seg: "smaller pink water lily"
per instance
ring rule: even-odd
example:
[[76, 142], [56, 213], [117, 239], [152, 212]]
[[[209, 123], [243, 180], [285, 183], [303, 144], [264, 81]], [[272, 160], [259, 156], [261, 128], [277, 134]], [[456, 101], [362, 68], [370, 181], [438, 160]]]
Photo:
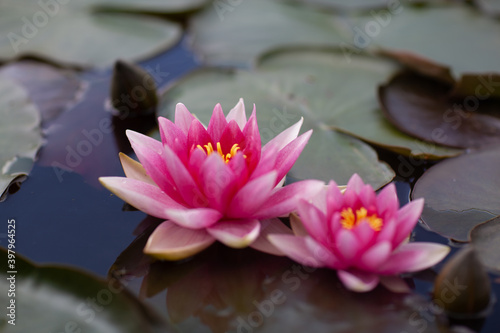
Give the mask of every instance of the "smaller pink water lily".
[[418, 271], [428, 268], [442, 260], [449, 252], [449, 247], [441, 244], [421, 242], [408, 242], [409, 237], [421, 214], [424, 203], [423, 199], [416, 199], [400, 209], [394, 184], [390, 184], [377, 195], [370, 185], [366, 185], [356, 173], [348, 183], [343, 194], [334, 181], [330, 182], [327, 188], [310, 201], [300, 200], [298, 206], [298, 212], [300, 219], [296, 216], [291, 219], [292, 229], [296, 235], [277, 234], [268, 236], [269, 240], [290, 258], [304, 265], [315, 267], [325, 267], [337, 270], [338, 277], [347, 289], [358, 292], [366, 292], [375, 288], [380, 282], [394, 292], [406, 292], [410, 290], [403, 280], [398, 277], [399, 274]]
[[159, 118], [161, 142], [133, 131], [126, 132], [140, 164], [124, 155], [120, 156], [126, 177], [100, 177], [101, 183], [112, 192], [125, 201], [148, 214], [165, 220], [150, 236], [144, 252], [161, 259], [178, 260], [193, 255], [209, 246], [217, 240], [233, 248], [250, 246], [262, 251], [277, 254], [282, 254], [268, 242], [266, 235], [270, 232], [289, 231], [277, 217], [284, 216], [295, 210], [298, 199], [313, 196], [322, 190], [324, 183], [316, 180], [308, 180], [282, 186], [284, 178], [295, 162], [311, 136], [312, 130], [298, 136], [302, 120], [282, 132], [262, 147], [260, 134], [257, 123], [255, 105], [252, 114], [247, 121], [243, 99], [225, 117], [220, 104], [216, 105], [207, 128], [181, 104], [177, 104], [175, 111], [175, 123], [163, 117]]

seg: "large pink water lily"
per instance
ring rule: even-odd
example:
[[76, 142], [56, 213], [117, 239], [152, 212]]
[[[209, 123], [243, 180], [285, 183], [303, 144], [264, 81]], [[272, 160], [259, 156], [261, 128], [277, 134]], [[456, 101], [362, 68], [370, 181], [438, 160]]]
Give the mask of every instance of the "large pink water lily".
[[274, 254], [280, 254], [267, 240], [266, 235], [272, 232], [286, 232], [287, 228], [275, 217], [286, 216], [294, 210], [300, 198], [307, 198], [320, 192], [324, 184], [319, 181], [311, 180], [298, 182], [282, 187], [282, 181], [295, 162], [312, 134], [311, 130], [298, 137], [302, 120], [282, 132], [262, 147], [256, 116], [255, 105], [252, 114], [247, 122], [243, 100], [241, 99], [225, 118], [220, 104], [216, 105], [207, 129], [187, 109], [183, 104], [177, 104], [175, 111], [175, 123], [165, 118], [159, 117], [161, 142], [133, 131], [126, 132], [140, 164], [124, 155], [120, 156], [126, 177], [100, 177], [101, 183], [120, 198], [137, 208], [153, 216], [166, 219], [151, 235], [145, 248], [145, 252], [161, 259], [176, 260], [190, 256], [204, 249], [217, 240], [233, 248], [251, 247]]
[[417, 223], [423, 208], [423, 199], [414, 200], [400, 209], [395, 187], [392, 183], [377, 195], [370, 185], [365, 185], [359, 176], [355, 174], [351, 178], [344, 193], [340, 191], [335, 182], [331, 181], [328, 187], [312, 200], [301, 200], [298, 205], [298, 216], [290, 219], [295, 235], [270, 235], [269, 240], [285, 254], [301, 264], [316, 267], [326, 267], [337, 270], [338, 277], [348, 289], [359, 292], [371, 291], [380, 281], [391, 290], [398, 292], [408, 292], [408, 286], [396, 276], [402, 273], [419, 271], [430, 267], [442, 260], [449, 253], [449, 247], [440, 244], [419, 242], [408, 242], [410, 233]]

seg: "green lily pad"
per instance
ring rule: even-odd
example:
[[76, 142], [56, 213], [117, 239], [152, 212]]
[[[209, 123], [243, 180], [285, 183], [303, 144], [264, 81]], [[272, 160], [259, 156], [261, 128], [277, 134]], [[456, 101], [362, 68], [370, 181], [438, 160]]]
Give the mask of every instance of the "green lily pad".
[[474, 0], [474, 1], [484, 13], [490, 15], [495, 16], [499, 16], [500, 14], [500, 1], [498, 0]]
[[40, 125], [40, 115], [38, 110], [34, 104], [29, 100], [27, 92], [20, 86], [11, 81], [0, 78], [0, 116], [2, 120], [0, 123], [0, 194], [3, 194], [13, 180], [29, 173], [38, 150], [42, 144], [42, 139]]
[[429, 142], [460, 148], [476, 148], [500, 143], [500, 100], [487, 99], [485, 100], [473, 99], [469, 96], [464, 99], [449, 98], [452, 85], [411, 73], [402, 73], [392, 78], [390, 82], [379, 88], [379, 94], [380, 102], [386, 116], [393, 124], [404, 132]]
[[78, 97], [84, 92], [84, 83], [71, 71], [58, 69], [54, 67], [43, 63], [32, 61], [21, 61], [19, 62], [10, 63], [0, 67], [0, 78], [10, 79], [22, 85], [28, 92], [30, 98], [38, 108], [41, 114], [42, 124], [46, 127], [48, 121], [55, 119], [61, 113], [77, 102]]
[[500, 275], [500, 251], [498, 251], [498, 246], [500, 243], [500, 216], [479, 225], [472, 230], [471, 235], [471, 241], [479, 258], [485, 267], [494, 272]]
[[[80, 270], [59, 266], [44, 265], [38, 266], [15, 254], [15, 268], [7, 268], [8, 253], [6, 249], [0, 249], [2, 259], [0, 276], [1, 300], [3, 305], [15, 304], [15, 310], [4, 311], [0, 324], [3, 333], [48, 332], [79, 332], [83, 333], [136, 332], [168, 332], [166, 326], [160, 318], [125, 289], [117, 280], [103, 280]], [[9, 296], [8, 291], [13, 281], [15, 286], [15, 295]], [[15, 316], [5, 316], [5, 312], [15, 314]], [[11, 319], [15, 325], [8, 324]]]
[[453, 6], [414, 8], [405, 5], [401, 11], [382, 21], [377, 21], [371, 14], [353, 20], [351, 24], [352, 31], [349, 39], [350, 51], [355, 52], [368, 48], [377, 47], [389, 50], [404, 50], [412, 52], [440, 64], [450, 66], [456, 79], [465, 74], [499, 72], [500, 64], [500, 22], [489, 18], [465, 6], [457, 5]]
[[93, 6], [98, 10], [104, 10], [126, 12], [133, 12], [150, 13], [171, 15], [176, 14], [190, 13], [201, 8], [210, 2], [207, 0], [143, 0], [139, 1], [135, 0], [90, 0], [93, 1]]
[[338, 32], [339, 18], [330, 14], [312, 10], [303, 6], [267, 0], [235, 1], [216, 0], [203, 11], [191, 20], [191, 40], [195, 51], [199, 53], [205, 63], [211, 65], [234, 66], [249, 66], [257, 56], [263, 52], [276, 47], [299, 44], [308, 45], [325, 45], [334, 46], [342, 41]]
[[181, 36], [181, 27], [177, 24], [147, 16], [113, 13], [98, 13], [92, 9], [93, 0], [88, 2], [78, 1], [72, 1], [63, 5], [56, 1], [54, 6], [39, 6], [38, 1], [22, 0], [2, 2], [2, 9], [0, 13], [0, 30], [6, 32], [0, 36], [0, 61], [5, 61], [26, 55], [33, 55], [60, 63], [83, 67], [92, 66], [106, 66], [111, 64], [118, 58], [130, 60], [138, 60], [147, 58], [175, 44]]
[[416, 183], [412, 194], [412, 198], [425, 198], [425, 204], [422, 216], [423, 222], [432, 230], [449, 238], [463, 242], [469, 241], [470, 231], [476, 226], [495, 217], [500, 215], [500, 168], [500, 150], [492, 149], [463, 155], [459, 157], [443, 161], [426, 171]]
[[306, 4], [310, 4], [322, 7], [327, 9], [342, 10], [363, 10], [379, 8], [385, 8], [388, 4], [388, 0], [352, 0], [348, 1], [338, 0], [294, 0], [297, 2], [301, 2]]
[[[243, 71], [232, 72], [213, 69], [198, 71], [181, 80], [165, 92], [159, 114], [171, 118], [176, 102], [181, 102], [205, 124], [209, 121], [213, 108], [217, 103], [221, 104], [226, 113], [235, 105], [239, 97], [244, 97], [248, 109], [254, 102], [257, 110], [257, 116], [263, 144], [296, 122], [303, 116], [305, 121], [302, 127], [302, 133], [312, 128], [314, 132], [308, 144], [289, 174], [295, 179], [321, 179], [325, 181], [334, 179], [340, 184], [345, 184], [353, 173], [357, 172], [367, 182], [377, 188], [389, 182], [394, 176], [393, 171], [384, 163], [378, 161], [377, 156], [371, 147], [356, 139], [327, 129], [318, 121], [305, 101], [301, 101], [302, 96], [294, 96], [298, 91], [292, 88], [288, 79], [299, 73], [284, 71], [279, 72], [263, 71], [254, 73]], [[308, 79], [306, 77], [296, 77], [295, 81]]]

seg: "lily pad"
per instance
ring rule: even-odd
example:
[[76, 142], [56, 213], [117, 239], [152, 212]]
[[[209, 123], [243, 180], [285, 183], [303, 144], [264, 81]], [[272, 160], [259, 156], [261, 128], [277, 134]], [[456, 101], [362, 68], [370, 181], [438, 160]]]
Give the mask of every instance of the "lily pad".
[[170, 15], [189, 13], [201, 8], [210, 2], [209, 0], [143, 0], [139, 1], [135, 0], [90, 0], [93, 1], [93, 6], [98, 10], [104, 10], [126, 12], [131, 12], [150, 13]]
[[500, 274], [500, 251], [498, 251], [498, 246], [500, 243], [500, 216], [479, 225], [472, 230], [471, 235], [471, 241], [475, 249], [477, 254], [484, 266], [486, 266], [491, 271]]
[[191, 20], [191, 39], [194, 50], [199, 53], [205, 63], [210, 65], [233, 66], [249, 66], [260, 53], [276, 47], [299, 44], [310, 45], [325, 45], [334, 46], [342, 41], [338, 31], [340, 20], [337, 16], [313, 10], [303, 6], [268, 0], [230, 1], [217, 0], [203, 11]]
[[10, 79], [22, 85], [28, 92], [30, 98], [38, 108], [41, 114], [43, 126], [47, 122], [54, 119], [61, 113], [76, 103], [79, 96], [83, 93], [84, 85], [82, 81], [71, 71], [58, 69], [54, 67], [40, 62], [30, 61], [19, 61], [21, 62], [10, 63], [0, 67], [0, 78]]
[[[135, 332], [166, 332], [167, 328], [162, 321], [148, 308], [141, 303], [132, 295], [116, 280], [106, 281], [76, 269], [49, 265], [37, 266], [15, 254], [15, 269], [7, 268], [7, 250], [0, 249], [2, 260], [0, 276], [1, 280], [0, 285], [2, 292], [0, 298], [5, 305], [15, 304], [14, 317], [4, 316], [0, 321], [0, 325], [4, 333], [29, 332], [80, 332], [84, 333]], [[15, 282], [15, 296], [7, 296], [11, 281]], [[14, 320], [15, 325], [8, 324], [8, 320]], [[13, 313], [9, 309], [7, 313]], [[14, 277], [12, 281], [8, 279]]]
[[462, 242], [468, 242], [470, 231], [476, 226], [495, 217], [500, 215], [500, 168], [500, 150], [492, 149], [463, 155], [459, 157], [443, 161], [426, 171], [416, 183], [412, 195], [413, 199], [425, 197], [425, 204], [422, 216], [423, 222], [432, 230], [449, 238]]
[[34, 55], [60, 63], [83, 67], [92, 66], [106, 66], [111, 64], [118, 58], [130, 60], [138, 60], [147, 58], [175, 44], [181, 36], [181, 27], [177, 24], [147, 16], [113, 13], [97, 13], [92, 8], [92, 2], [74, 1], [68, 2], [64, 5], [59, 2], [52, 2], [53, 6], [40, 6], [38, 1], [22, 0], [7, 0], [2, 3], [2, 9], [0, 13], [0, 30], [5, 31], [0, 38], [0, 61], [5, 61], [26, 55]]
[[486, 14], [499, 17], [500, 13], [500, 1], [498, 0], [475, 0], [474, 2], [478, 5], [481, 10]]
[[411, 73], [402, 73], [393, 78], [390, 82], [379, 88], [379, 94], [380, 102], [386, 116], [393, 124], [404, 132], [429, 142], [460, 148], [475, 148], [500, 143], [500, 100], [487, 99], [482, 101], [477, 98], [468, 97], [464, 99], [448, 98], [453, 86], [432, 79]]
[[42, 144], [42, 139], [40, 125], [40, 115], [38, 110], [34, 104], [29, 100], [27, 92], [20, 86], [11, 81], [0, 78], [0, 116], [2, 120], [0, 123], [0, 194], [4, 193], [12, 181], [19, 177], [29, 173], [38, 150]]
[[499, 72], [500, 64], [500, 22], [489, 18], [465, 6], [457, 5], [451, 6], [416, 8], [401, 6], [402, 10], [379, 22], [371, 15], [367, 15], [353, 19], [351, 26], [352, 31], [349, 43], [352, 52], [358, 52], [367, 48], [377, 47], [388, 50], [403, 50], [412, 52], [440, 64], [450, 66], [454, 77], [458, 79], [461, 75], [465, 74]]
[[[220, 102], [226, 113], [235, 105], [239, 97], [243, 97], [247, 105], [255, 103], [258, 121], [263, 143], [268, 141], [293, 124], [303, 116], [305, 121], [302, 127], [303, 132], [313, 128], [314, 132], [308, 144], [289, 174], [294, 179], [321, 179], [325, 181], [334, 179], [341, 184], [346, 183], [351, 175], [356, 172], [376, 188], [389, 182], [395, 174], [385, 163], [379, 162], [373, 149], [357, 139], [326, 129], [315, 117], [307, 102], [300, 99], [304, 96], [294, 95], [299, 92], [292, 87], [288, 80], [298, 74], [292, 71], [270, 72], [263, 71], [254, 73], [243, 71], [232, 72], [214, 69], [198, 71], [181, 80], [165, 92], [159, 114], [171, 118], [176, 102], [181, 102], [204, 123], [208, 124], [214, 105]], [[304, 80], [307, 85], [307, 77], [296, 76], [294, 81]]]
[[319, 6], [326, 9], [343, 10], [363, 10], [379, 8], [385, 8], [388, 4], [388, 0], [353, 0], [349, 1], [337, 0], [294, 0], [297, 2]]

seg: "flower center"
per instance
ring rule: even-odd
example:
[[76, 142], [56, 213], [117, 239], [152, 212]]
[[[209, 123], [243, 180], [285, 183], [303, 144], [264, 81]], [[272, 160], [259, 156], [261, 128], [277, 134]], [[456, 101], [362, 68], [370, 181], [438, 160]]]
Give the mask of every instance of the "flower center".
[[[217, 150], [215, 151], [211, 142], [207, 144], [202, 147], [201, 145], [197, 145], [197, 148], [202, 150], [208, 156], [213, 153], [216, 152], [222, 157], [225, 162], [225, 163], [229, 163], [230, 159], [234, 157], [240, 148], [238, 144], [237, 143], [233, 144], [231, 148], [229, 153], [225, 154], [222, 152], [222, 148], [220, 142], [217, 142], [216, 146]], [[244, 157], [246, 158], [245, 154]]]
[[382, 227], [383, 223], [381, 218], [379, 218], [376, 214], [370, 215], [372, 216], [367, 216], [367, 210], [363, 207], [359, 209], [354, 213], [351, 207], [341, 210], [341, 216], [342, 218], [340, 222], [345, 229], [351, 229], [355, 227], [361, 223], [364, 222], [368, 223], [372, 229], [376, 231], [380, 231]]

